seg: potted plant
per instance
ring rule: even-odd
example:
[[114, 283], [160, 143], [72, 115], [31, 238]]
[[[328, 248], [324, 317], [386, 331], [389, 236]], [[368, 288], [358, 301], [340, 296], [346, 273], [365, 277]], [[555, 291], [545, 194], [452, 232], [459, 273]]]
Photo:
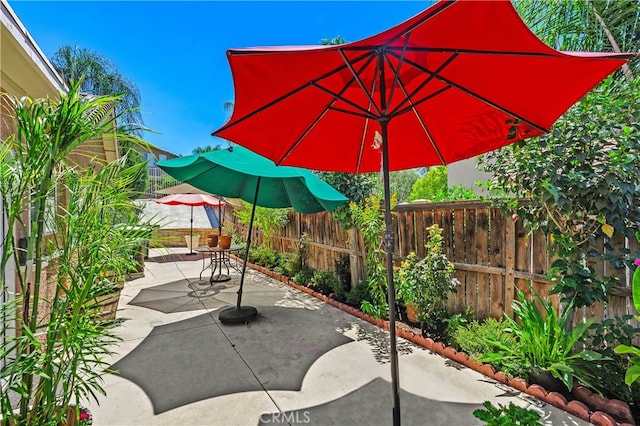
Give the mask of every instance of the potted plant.
[[415, 311], [415, 322], [423, 323], [435, 317], [446, 305], [449, 294], [455, 292], [458, 281], [455, 277], [454, 265], [449, 261], [444, 253], [442, 231], [437, 224], [428, 228], [428, 237], [425, 246], [425, 258], [419, 259], [415, 253], [410, 253], [402, 263], [398, 271], [398, 297], [403, 300], [408, 312]]
[[0, 266], [3, 290], [9, 297], [1, 306], [3, 340], [0, 345], [3, 361], [0, 377], [3, 387], [0, 397], [3, 423], [18, 425], [68, 424], [81, 419], [78, 407], [82, 399], [105, 392], [101, 385], [102, 375], [108, 372], [104, 357], [111, 353], [111, 345], [119, 341], [114, 334], [115, 322], [103, 320], [99, 297], [116, 291], [135, 262], [130, 253], [140, 240], [135, 233], [123, 232], [126, 227], [140, 225], [128, 188], [138, 174], [144, 171], [144, 164], [125, 169], [123, 160], [103, 165], [97, 159], [84, 169], [69, 161], [69, 154], [86, 142], [114, 136], [117, 116], [110, 112], [118, 96], [82, 97], [78, 82], [57, 100], [4, 97], [15, 131], [3, 141], [0, 153], [0, 190], [8, 232], [3, 236]]

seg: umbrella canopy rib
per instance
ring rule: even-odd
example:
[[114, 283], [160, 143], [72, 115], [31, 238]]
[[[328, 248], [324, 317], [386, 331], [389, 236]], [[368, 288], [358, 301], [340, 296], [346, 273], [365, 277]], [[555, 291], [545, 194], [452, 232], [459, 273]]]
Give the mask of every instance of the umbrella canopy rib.
[[[277, 104], [287, 98], [311, 86], [314, 86], [314, 82], [320, 81], [333, 75], [345, 69], [347, 65], [343, 65], [327, 72], [321, 76], [295, 88], [287, 93], [266, 104], [238, 120], [229, 122], [216, 131], [217, 132], [234, 126]], [[371, 55], [366, 53], [360, 57], [363, 58]], [[232, 54], [229, 50], [228, 56]]]
[[398, 64], [397, 69], [391, 64], [391, 62], [386, 55], [383, 56], [387, 64], [394, 73], [394, 78], [390, 92], [388, 103], [391, 106], [393, 95], [397, 85], [401, 84], [401, 81], [399, 71], [402, 67], [407, 49], [408, 43], [410, 38], [408, 34], [404, 38], [403, 46]]
[[[480, 95], [471, 90], [444, 77], [436, 71], [432, 71], [410, 60], [406, 60], [407, 63], [424, 72], [433, 76], [440, 81], [447, 84], [452, 87], [463, 92], [468, 95], [498, 110], [515, 118], [545, 133], [549, 132], [549, 129], [535, 123], [523, 116], [507, 109], [483, 96]], [[408, 107], [400, 111], [395, 115], [399, 115], [413, 108]], [[421, 103], [428, 99], [425, 98], [419, 101], [416, 101], [415, 104]]]
[[[338, 49], [339, 53], [353, 77], [360, 87], [362, 91], [366, 94], [370, 102], [370, 105], [374, 106], [376, 110], [378, 115], [382, 115], [380, 108], [376, 104], [373, 98], [366, 89], [364, 83], [360, 77], [360, 75], [354, 68], [351, 62], [346, 56], [342, 49]], [[376, 55], [371, 54], [371, 61], [376, 60]], [[368, 64], [367, 62], [360, 71], [364, 70]], [[345, 87], [349, 87], [346, 84]], [[356, 63], [356, 61], [353, 62]]]
[[[350, 111], [342, 110], [357, 116], [367, 118], [367, 117], [375, 119], [377, 117], [371, 114], [368, 110], [344, 97], [343, 96], [344, 90], [337, 93], [329, 89], [322, 86], [315, 81], [311, 81], [310, 84], [320, 90], [328, 94], [333, 97], [333, 101], [329, 105], [334, 104], [337, 99], [348, 104], [360, 111], [362, 111], [362, 114], [358, 114], [358, 113], [354, 111]], [[336, 108], [331, 108], [330, 106], [326, 109], [339, 110]], [[344, 88], [348, 87], [346, 84]]]
[[[404, 85], [400, 83], [406, 98], [402, 100], [394, 110], [389, 113], [392, 116], [401, 115], [407, 111], [403, 109], [401, 113], [397, 111], [405, 104], [409, 104], [408, 109], [413, 109], [416, 103], [412, 101], [413, 97], [423, 89], [427, 85], [436, 78], [438, 74], [448, 66], [457, 56], [456, 54], [451, 56], [432, 73], [419, 85], [409, 94], [404, 89]], [[389, 58], [385, 55], [388, 64], [393, 70], [393, 66]], [[397, 77], [399, 75], [400, 67], [399, 65], [395, 72]], [[442, 91], [441, 90], [434, 93], [436, 94]], [[446, 89], [451, 88], [450, 84]], [[401, 55], [400, 60], [404, 59]], [[406, 62], [410, 64], [410, 61]]]

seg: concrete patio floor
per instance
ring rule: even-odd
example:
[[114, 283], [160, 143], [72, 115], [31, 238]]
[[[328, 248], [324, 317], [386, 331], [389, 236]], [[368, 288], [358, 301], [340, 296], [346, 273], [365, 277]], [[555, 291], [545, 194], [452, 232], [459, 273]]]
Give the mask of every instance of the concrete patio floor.
[[[162, 252], [153, 248], [145, 265], [145, 276], [126, 283], [120, 299], [118, 317], [127, 319], [117, 331], [123, 341], [109, 361], [118, 372], [105, 377], [106, 396], [89, 405], [95, 425], [246, 425], [290, 424], [331, 425], [390, 425], [392, 408], [387, 332], [249, 268], [242, 303], [257, 307], [259, 317], [248, 325], [222, 325], [217, 317], [220, 308], [235, 304], [240, 272], [232, 271], [232, 280], [209, 287], [208, 276], [198, 280], [203, 264], [199, 257], [188, 260], [154, 261]], [[485, 401], [506, 405], [510, 402], [540, 411], [545, 425], [587, 425], [582, 420], [459, 365], [403, 339], [398, 340], [402, 421], [404, 425], [481, 425], [471, 413]], [[186, 252], [186, 249], [164, 249], [162, 253]]]

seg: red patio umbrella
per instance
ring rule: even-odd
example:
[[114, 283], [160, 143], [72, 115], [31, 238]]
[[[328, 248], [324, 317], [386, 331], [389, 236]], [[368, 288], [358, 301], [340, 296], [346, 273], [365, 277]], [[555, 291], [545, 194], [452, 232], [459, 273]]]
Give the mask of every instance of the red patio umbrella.
[[454, 162], [493, 150], [515, 141], [547, 133], [555, 121], [575, 102], [634, 55], [630, 54], [559, 52], [544, 44], [525, 26], [510, 1], [441, 1], [396, 27], [363, 40], [338, 46], [272, 47], [228, 50], [227, 54], [233, 75], [235, 92], [234, 112], [228, 122], [212, 134], [237, 143], [273, 160], [277, 165], [289, 165], [321, 170], [359, 173], [382, 170], [384, 178], [387, 269], [394, 424], [400, 424], [400, 413], [395, 325], [395, 294], [392, 269], [394, 243], [389, 202], [389, 171]]
[[[190, 255], [194, 255], [192, 242], [193, 230], [193, 206], [204, 206], [208, 205], [213, 207], [218, 206], [220, 208], [226, 204], [218, 198], [206, 194], [196, 193], [192, 194], [171, 194], [155, 200], [156, 203], [171, 205], [186, 205], [191, 207], [190, 228]], [[221, 217], [218, 218], [219, 226], [219, 232], [221, 235]]]

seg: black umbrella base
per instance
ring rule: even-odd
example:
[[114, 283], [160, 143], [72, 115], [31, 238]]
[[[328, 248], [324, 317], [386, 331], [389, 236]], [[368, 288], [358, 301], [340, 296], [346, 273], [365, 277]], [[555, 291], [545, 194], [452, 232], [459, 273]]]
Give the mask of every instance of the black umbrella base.
[[247, 323], [252, 320], [256, 318], [257, 314], [257, 308], [250, 306], [241, 306], [240, 308], [234, 307], [229, 307], [224, 309], [220, 311], [219, 318], [222, 323], [228, 324], [232, 324]]

